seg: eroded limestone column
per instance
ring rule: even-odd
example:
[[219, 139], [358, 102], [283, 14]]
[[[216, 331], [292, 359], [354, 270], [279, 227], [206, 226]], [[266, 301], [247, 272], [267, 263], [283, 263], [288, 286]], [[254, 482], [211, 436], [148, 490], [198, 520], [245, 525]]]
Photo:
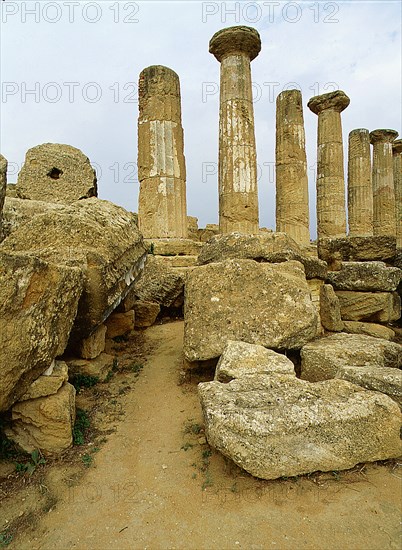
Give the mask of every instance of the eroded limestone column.
[[395, 210], [395, 195], [393, 177], [392, 143], [399, 134], [395, 130], [387, 129], [378, 129], [370, 132], [370, 140], [373, 147], [372, 181], [373, 195], [373, 235], [379, 235], [396, 236]]
[[138, 158], [138, 173], [140, 188], [138, 212], [139, 228], [145, 238], [187, 238], [186, 179], [183, 132], [181, 120], [181, 106], [179, 77], [175, 72], [165, 66], [150, 66], [142, 71], [139, 78]]
[[276, 106], [276, 231], [285, 232], [300, 244], [310, 244], [309, 221], [308, 186], [306, 153], [305, 148], [305, 135], [301, 92], [295, 89], [281, 92], [277, 97]]
[[349, 133], [348, 155], [348, 214], [349, 236], [369, 236], [373, 235], [373, 198], [371, 176], [371, 158], [369, 130], [360, 128], [354, 130]]
[[343, 91], [337, 91], [313, 97], [309, 100], [308, 105], [311, 111], [318, 115], [317, 164], [317, 230], [318, 238], [336, 238], [346, 236], [345, 186], [343, 156], [341, 113], [350, 103], [349, 97]]
[[3, 209], [7, 186], [7, 168], [8, 164], [6, 158], [0, 154], [0, 242], [4, 239], [3, 222]]
[[220, 79], [219, 161], [219, 224], [221, 233], [229, 233], [235, 231], [251, 234], [259, 232], [257, 176], [257, 169], [252, 96], [251, 69], [250, 62], [260, 53], [261, 45], [259, 33], [253, 28], [240, 26], [219, 30], [212, 38], [209, 45], [209, 50], [221, 64]]
[[394, 179], [395, 201], [396, 209], [395, 207], [396, 221], [396, 245], [398, 249], [402, 249], [402, 139], [399, 139], [393, 142], [393, 173]]

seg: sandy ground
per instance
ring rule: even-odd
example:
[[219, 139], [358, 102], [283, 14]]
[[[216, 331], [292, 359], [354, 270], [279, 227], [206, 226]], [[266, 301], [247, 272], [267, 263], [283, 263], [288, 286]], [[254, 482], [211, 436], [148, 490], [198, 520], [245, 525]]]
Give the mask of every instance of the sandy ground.
[[256, 549], [265, 548], [288, 549], [355, 549], [359, 550], [401, 548], [400, 528], [402, 491], [401, 470], [397, 463], [360, 466], [349, 472], [319, 474], [269, 482], [252, 478], [206, 445], [202, 433], [202, 418], [196, 390], [196, 379], [179, 386], [183, 329], [183, 322], [153, 326], [144, 333], [149, 354], [144, 368], [132, 389], [120, 397], [119, 404], [124, 414], [95, 457], [94, 464], [80, 477], [60, 478], [53, 500], [47, 507], [48, 511], [12, 541], [9, 548], [28, 549], [128, 549], [145, 548], [220, 549], [233, 548]]

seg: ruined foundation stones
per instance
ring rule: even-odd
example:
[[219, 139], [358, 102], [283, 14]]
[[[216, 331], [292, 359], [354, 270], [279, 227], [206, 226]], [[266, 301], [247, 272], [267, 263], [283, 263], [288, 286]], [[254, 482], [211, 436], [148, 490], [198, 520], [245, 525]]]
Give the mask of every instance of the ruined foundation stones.
[[393, 174], [395, 195], [396, 215], [396, 244], [399, 254], [402, 254], [402, 139], [399, 139], [393, 142]]
[[158, 65], [148, 67], [141, 72], [139, 79], [138, 157], [138, 175], [140, 186], [138, 213], [139, 228], [145, 238], [187, 238], [186, 188], [186, 174], [184, 153], [183, 130], [181, 120], [181, 106], [179, 78], [175, 72], [166, 67]]
[[342, 237], [346, 235], [345, 188], [344, 175], [341, 112], [351, 103], [349, 98], [343, 91], [336, 91], [311, 98], [308, 103], [310, 110], [318, 115], [317, 167], [317, 230], [318, 238]]
[[280, 93], [277, 98], [276, 105], [276, 231], [284, 232], [300, 244], [310, 244], [307, 164], [305, 146], [305, 136], [302, 103], [302, 96], [300, 90], [288, 90]]
[[81, 199], [97, 196], [97, 180], [95, 172], [88, 158], [78, 149], [69, 145], [49, 143], [30, 148], [26, 154], [25, 162], [19, 174], [16, 188], [18, 197], [25, 199], [30, 199], [48, 202], [56, 202], [68, 204]]
[[250, 27], [238, 26], [224, 29], [217, 32], [210, 41], [209, 50], [221, 64], [220, 79], [219, 153], [219, 224], [221, 234], [237, 231], [249, 234], [257, 233], [259, 228], [256, 149], [255, 141], [251, 73], [250, 62], [260, 53], [261, 41], [258, 32]]
[[349, 136], [348, 159], [348, 214], [349, 236], [369, 236], [373, 234], [373, 197], [371, 177], [371, 161], [370, 140], [369, 131], [366, 129], [357, 129], [350, 132]]
[[4, 156], [0, 155], [0, 242], [4, 239], [5, 233], [3, 227], [3, 207], [6, 194], [7, 184], [7, 167], [8, 163]]
[[395, 211], [395, 195], [393, 179], [392, 143], [399, 134], [394, 130], [384, 129], [380, 129], [370, 132], [370, 140], [373, 145], [373, 158], [372, 175], [373, 197], [373, 235], [383, 235], [396, 236]]

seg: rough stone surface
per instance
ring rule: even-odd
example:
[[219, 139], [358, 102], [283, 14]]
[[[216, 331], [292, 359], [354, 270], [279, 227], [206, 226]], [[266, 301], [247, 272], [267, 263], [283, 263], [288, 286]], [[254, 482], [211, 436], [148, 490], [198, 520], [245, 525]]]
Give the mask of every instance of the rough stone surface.
[[4, 239], [5, 233], [3, 227], [3, 207], [5, 199], [7, 187], [7, 168], [8, 164], [6, 158], [0, 154], [0, 242]]
[[336, 290], [376, 291], [383, 291], [387, 292], [396, 290], [402, 277], [402, 271], [394, 267], [387, 267], [385, 263], [377, 261], [369, 262], [343, 262], [339, 271], [332, 271], [328, 272], [327, 279]]
[[349, 133], [348, 154], [348, 214], [349, 236], [369, 236], [373, 234], [373, 199], [371, 175], [371, 158], [369, 130], [361, 128], [353, 130]]
[[185, 289], [184, 316], [185, 320], [184, 343], [184, 355], [188, 361], [207, 360], [221, 355], [228, 340], [242, 341], [277, 349], [297, 349], [316, 336], [317, 326], [317, 316], [301, 264], [294, 261], [279, 264], [259, 263], [252, 260], [227, 260], [222, 262], [194, 268], [188, 276]]
[[341, 367], [336, 374], [336, 378], [346, 380], [370, 390], [378, 391], [387, 395], [397, 402], [400, 408], [402, 408], [402, 370], [398, 369], [392, 369], [384, 367], [368, 367], [364, 368], [346, 367]]
[[257, 56], [261, 48], [261, 42], [259, 34], [255, 29], [243, 26], [236, 26], [217, 31], [210, 41], [209, 50], [221, 64], [220, 77], [219, 153], [218, 181], [219, 189], [219, 225], [221, 233], [229, 233], [233, 231], [240, 231], [251, 234], [258, 232], [259, 225], [256, 150], [250, 61]]
[[332, 286], [328, 284], [324, 284], [320, 290], [320, 316], [321, 322], [324, 328], [329, 331], [338, 332], [343, 330], [344, 324], [341, 318], [341, 314], [339, 300], [336, 295]]
[[131, 332], [134, 328], [135, 324], [135, 315], [134, 310], [123, 313], [113, 313], [106, 319], [105, 323], [107, 330], [106, 334], [108, 338], [114, 338], [120, 336], [124, 336]]
[[401, 300], [396, 292], [391, 293], [387, 292], [366, 292], [344, 291], [335, 291], [340, 303], [341, 315], [343, 320], [359, 321], [364, 320], [370, 322], [375, 322], [386, 323], [398, 320], [401, 315]]
[[374, 236], [370, 237], [348, 237], [336, 239], [322, 239], [318, 240], [318, 257], [330, 264], [335, 261], [392, 261], [395, 256], [396, 250], [396, 242], [394, 237], [384, 236]]
[[161, 309], [159, 304], [154, 302], [138, 301], [134, 304], [135, 318], [135, 328], [145, 328], [153, 325], [155, 322], [159, 314]]
[[5, 411], [27, 391], [31, 383], [49, 367], [55, 358], [64, 352], [75, 317], [83, 286], [80, 269], [45, 263], [37, 258], [0, 252], [0, 411]]
[[317, 230], [318, 238], [342, 237], [346, 235], [345, 190], [341, 113], [350, 103], [349, 97], [343, 92], [339, 90], [311, 98], [308, 103], [310, 110], [318, 115], [317, 165]]
[[58, 202], [68, 204], [81, 199], [97, 196], [97, 180], [95, 171], [91, 165], [89, 159], [78, 149], [69, 145], [50, 143], [46, 143], [29, 149], [26, 154], [25, 162], [18, 176], [17, 187], [17, 193], [20, 198], [38, 200], [48, 202]]
[[169, 256], [181, 255], [182, 256], [189, 256], [198, 255], [202, 247], [202, 243], [188, 239], [175, 239], [145, 239], [145, 243], [149, 252], [154, 255]]
[[377, 392], [371, 392], [342, 380], [331, 380], [314, 384], [286, 375], [249, 375], [224, 384], [215, 381], [199, 384], [199, 393], [204, 416], [208, 443], [235, 462], [239, 466], [254, 476], [265, 479], [274, 479], [284, 476], [295, 476], [316, 471], [331, 471], [351, 468], [359, 463], [398, 457], [401, 451], [401, 444], [399, 435], [401, 420], [400, 408], [390, 398]]
[[192, 267], [193, 266], [198, 265], [198, 256], [186, 256], [176, 255], [174, 256], [155, 256], [160, 260], [161, 260], [168, 266], [172, 268]]
[[317, 314], [317, 337], [324, 333], [324, 329], [321, 322], [320, 300], [321, 296], [321, 290], [324, 284], [324, 281], [320, 279], [308, 279], [307, 281], [309, 288], [312, 302], [316, 310]]
[[4, 203], [3, 217], [5, 237], [7, 237], [23, 225], [30, 222], [34, 216], [52, 211], [64, 212], [65, 205], [58, 203], [49, 203], [42, 201], [30, 200], [26, 200], [18, 198], [12, 198], [7, 196]]
[[198, 240], [202, 242], [206, 242], [215, 235], [219, 234], [219, 225], [217, 224], [207, 224], [205, 228], [202, 228], [198, 230]]
[[395, 198], [396, 212], [395, 210], [396, 218], [396, 233], [397, 249], [399, 250], [399, 254], [402, 255], [402, 139], [398, 139], [393, 142], [393, 174]]
[[284, 233], [269, 232], [271, 233], [262, 233], [255, 235], [246, 235], [239, 233], [234, 233], [226, 235], [218, 235], [212, 238], [206, 243], [202, 247], [198, 260], [201, 265], [221, 261], [228, 259], [253, 259], [260, 262], [280, 263], [289, 260], [297, 260], [303, 264], [307, 279], [320, 278], [325, 279], [327, 274], [327, 267], [326, 263], [304, 253], [295, 241]]
[[298, 243], [310, 244], [309, 226], [309, 210], [307, 164], [305, 145], [305, 136], [302, 101], [302, 93], [296, 89], [281, 92], [278, 96], [276, 102], [276, 231], [286, 233]]
[[60, 389], [64, 382], [68, 382], [68, 365], [63, 361], [55, 361], [54, 366], [49, 370], [52, 372], [43, 374], [33, 381], [28, 390], [19, 400], [19, 402], [55, 394]]
[[98, 327], [86, 338], [81, 341], [79, 345], [79, 356], [84, 359], [93, 359], [97, 357], [104, 351], [105, 347], [105, 338], [107, 329], [106, 325], [103, 324]]
[[182, 275], [166, 265], [165, 263], [152, 256], [149, 256], [144, 270], [141, 277], [135, 285], [134, 292], [137, 299], [144, 302], [153, 302], [168, 307], [172, 306], [174, 303], [183, 292], [184, 288], [184, 280]]
[[402, 364], [402, 346], [396, 343], [370, 336], [340, 333], [308, 343], [301, 349], [301, 378], [314, 382], [334, 378], [340, 367], [384, 367], [399, 368]]
[[343, 329], [344, 332], [352, 334], [361, 334], [375, 337], [380, 338], [387, 340], [391, 340], [395, 337], [395, 333], [392, 329], [378, 324], [365, 322], [353, 321], [343, 321], [344, 328]]
[[115, 357], [107, 353], [102, 353], [94, 359], [89, 360], [81, 359], [76, 359], [66, 358], [65, 360], [68, 365], [70, 377], [73, 377], [77, 375], [82, 375], [96, 377], [101, 381], [104, 381], [107, 377], [109, 373], [114, 367]]
[[69, 448], [72, 444], [72, 430], [75, 419], [75, 389], [70, 383], [64, 383], [57, 393], [47, 396], [16, 403], [12, 409], [12, 422], [11, 429], [6, 431], [6, 435], [15, 442], [25, 451], [30, 453], [38, 448], [45, 455], [59, 454]]
[[10, 197], [15, 198], [17, 197], [16, 184], [7, 183], [6, 193], [6, 197]]
[[197, 241], [199, 240], [198, 229], [198, 218], [196, 217], [191, 216], [187, 216], [187, 235], [188, 239], [194, 240]]
[[295, 375], [294, 365], [286, 356], [275, 352], [262, 346], [238, 341], [228, 341], [218, 362], [215, 373], [214, 379], [220, 382], [228, 382], [236, 378], [252, 374], [282, 374]]
[[84, 290], [79, 305], [77, 317], [73, 330], [72, 338], [79, 340], [89, 336], [94, 329], [101, 324], [123, 299], [142, 270], [146, 256], [146, 251], [142, 237], [135, 222], [135, 216], [124, 209], [109, 202], [95, 198], [90, 198], [64, 207], [64, 211], [50, 210], [43, 214], [34, 216], [31, 221], [19, 226], [0, 246], [5, 251], [16, 251], [56, 263], [79, 267], [84, 273]]

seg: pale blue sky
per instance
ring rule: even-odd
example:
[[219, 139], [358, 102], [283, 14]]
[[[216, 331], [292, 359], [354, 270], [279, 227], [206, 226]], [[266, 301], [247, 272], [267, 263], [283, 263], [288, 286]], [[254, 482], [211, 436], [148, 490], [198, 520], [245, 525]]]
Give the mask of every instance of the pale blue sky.
[[1, 3], [1, 78], [2, 84], [0, 142], [1, 153], [9, 160], [9, 182], [14, 182], [28, 148], [44, 142], [66, 143], [81, 149], [98, 169], [100, 196], [136, 212], [139, 185], [136, 177], [137, 143], [137, 82], [140, 71], [151, 64], [162, 64], [174, 69], [180, 77], [187, 174], [188, 214], [199, 217], [200, 226], [218, 221], [218, 203], [216, 165], [218, 156], [219, 64], [208, 52], [209, 38], [220, 28], [240, 24], [254, 26], [261, 33], [262, 51], [252, 65], [255, 100], [255, 120], [259, 170], [260, 224], [271, 228], [275, 226], [275, 190], [273, 172], [275, 149], [275, 97], [286, 87], [299, 87], [303, 94], [309, 174], [311, 233], [315, 236], [315, 208], [316, 116], [305, 107], [310, 96], [340, 88], [351, 97], [351, 104], [343, 114], [345, 153], [348, 132], [355, 128], [394, 128], [401, 133], [401, 5], [400, 1], [298, 2], [149, 2], [103, 1], [19, 2], [7, 0]]

